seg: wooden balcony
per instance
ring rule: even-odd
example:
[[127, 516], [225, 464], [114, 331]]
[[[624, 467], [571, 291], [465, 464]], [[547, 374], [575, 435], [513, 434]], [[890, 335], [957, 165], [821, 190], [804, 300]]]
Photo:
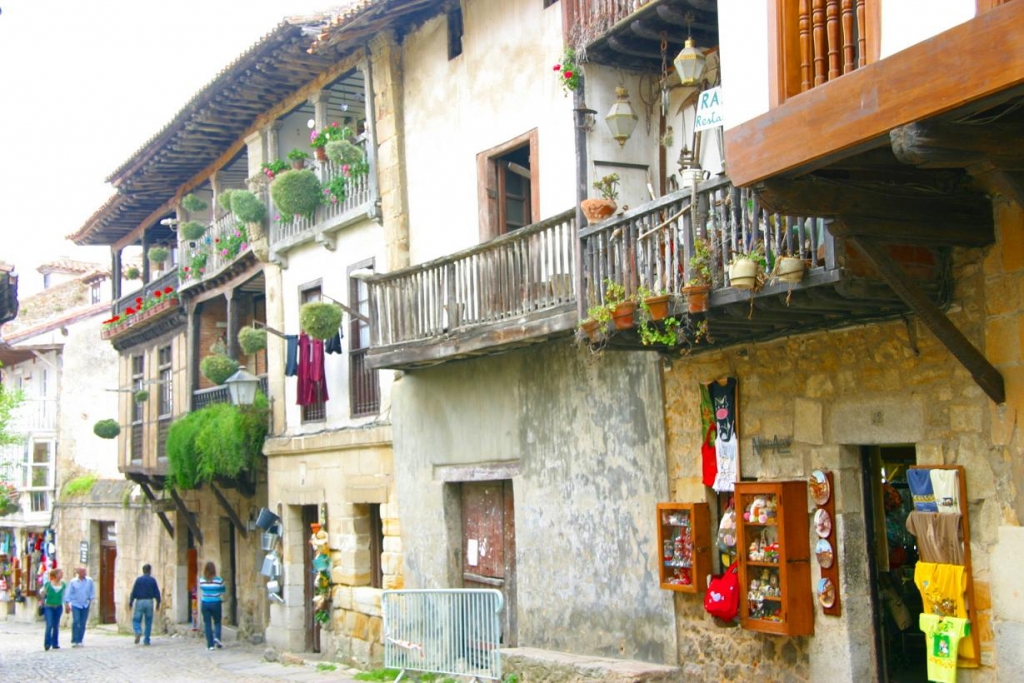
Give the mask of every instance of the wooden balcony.
[[117, 318], [115, 322], [107, 323], [101, 331], [101, 338], [110, 341], [116, 349], [121, 350], [142, 342], [155, 338], [184, 323], [184, 312], [179, 303], [178, 296], [179, 282], [177, 269], [168, 272], [142, 286], [141, 290], [137, 290], [117, 300], [112, 307], [111, 321]]
[[[578, 311], [603, 302], [608, 281], [621, 285], [631, 299], [642, 289], [673, 295], [671, 314], [681, 321], [682, 336], [671, 347], [695, 352], [746, 341], [762, 341], [789, 334], [831, 328], [904, 314], [909, 307], [827, 228], [828, 221], [817, 216], [776, 214], [763, 208], [752, 191], [736, 188], [724, 177], [667, 196], [579, 231], [584, 300], [578, 305], [573, 257], [574, 211], [565, 213], [493, 241], [435, 261], [369, 279], [373, 338], [367, 361], [373, 368], [414, 368], [536, 343], [570, 333], [579, 321]], [[941, 254], [928, 249], [910, 250], [896, 248], [888, 255], [912, 269], [914, 281], [936, 306], [948, 292], [948, 264]], [[708, 312], [688, 314], [682, 289], [691, 276], [690, 261], [696, 236], [711, 244], [713, 288]], [[757, 291], [736, 289], [729, 280], [728, 266], [733, 257], [760, 248], [770, 267]], [[807, 266], [799, 282], [782, 282], [770, 272], [783, 256], [799, 257]], [[607, 335], [606, 344], [613, 348], [645, 348], [635, 328]], [[697, 322], [711, 334], [698, 340]]]

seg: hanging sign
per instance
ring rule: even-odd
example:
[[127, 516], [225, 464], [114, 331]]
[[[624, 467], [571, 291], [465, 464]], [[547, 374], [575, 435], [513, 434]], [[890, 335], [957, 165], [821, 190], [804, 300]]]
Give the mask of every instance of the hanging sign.
[[724, 107], [722, 97], [721, 86], [700, 92], [698, 99], [695, 117], [695, 131], [701, 131], [723, 126], [724, 120]]
[[89, 542], [84, 540], [80, 542], [80, 563], [84, 565], [88, 563], [89, 553]]

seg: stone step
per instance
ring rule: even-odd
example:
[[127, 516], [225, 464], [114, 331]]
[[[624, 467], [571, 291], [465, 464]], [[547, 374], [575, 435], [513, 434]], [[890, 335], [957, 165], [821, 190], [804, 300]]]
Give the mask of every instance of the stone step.
[[598, 680], [604, 683], [663, 683], [680, 680], [681, 673], [678, 667], [655, 664], [633, 660], [625, 660], [581, 655], [530, 648], [510, 648], [501, 651], [503, 673], [515, 672], [521, 683], [593, 683]]

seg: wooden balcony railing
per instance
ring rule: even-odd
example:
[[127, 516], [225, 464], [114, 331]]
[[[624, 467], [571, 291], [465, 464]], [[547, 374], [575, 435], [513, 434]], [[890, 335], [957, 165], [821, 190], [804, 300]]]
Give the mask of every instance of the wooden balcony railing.
[[53, 399], [26, 399], [13, 411], [10, 432], [16, 434], [26, 434], [39, 431], [54, 431], [57, 427], [57, 401]]
[[573, 31], [577, 31], [584, 42], [590, 42], [600, 35], [606, 32], [621, 20], [632, 14], [637, 4], [632, 0], [571, 0], [571, 10], [573, 18]]
[[711, 273], [714, 291], [729, 287], [728, 266], [734, 255], [745, 254], [758, 247], [764, 252], [770, 271], [779, 256], [795, 256], [815, 267], [835, 268], [832, 240], [821, 219], [810, 217], [793, 217], [767, 213], [759, 205], [752, 191], [735, 187], [724, 177], [702, 183], [695, 190], [685, 189], [581, 231], [583, 267], [587, 307], [604, 301], [606, 280], [623, 285], [631, 297], [641, 286], [655, 293], [681, 294], [685, 284], [693, 275], [689, 269], [696, 236], [705, 240], [712, 251]]
[[869, 10], [874, 10], [875, 0], [785, 0], [781, 4], [779, 35], [781, 77], [784, 99], [836, 79], [867, 64], [869, 49], [874, 47], [868, 43], [874, 21]]
[[184, 282], [199, 281], [219, 271], [226, 265], [233, 262], [249, 250], [249, 240], [245, 227], [229, 212], [213, 221], [203, 237], [195, 241], [179, 240], [181, 275]]
[[141, 290], [134, 291], [122, 297], [115, 302], [112, 308], [113, 314], [124, 317], [128, 308], [138, 308], [137, 298], [142, 298], [144, 302], [156, 299], [155, 292], [160, 291], [163, 299], [165, 289], [170, 286], [174, 292], [179, 286], [178, 273], [176, 269], [172, 269], [142, 286]]
[[[286, 217], [282, 217], [269, 199], [269, 191], [267, 197], [270, 214], [270, 241], [272, 248], [291, 241], [297, 240], [308, 234], [312, 234], [315, 228], [323, 225], [330, 226], [340, 223], [349, 212], [363, 208], [374, 199], [375, 192], [373, 178], [375, 171], [371, 166], [369, 173], [355, 177], [349, 177], [344, 201], [322, 203], [312, 217], [295, 217], [290, 220]], [[344, 173], [344, 166], [328, 161], [316, 161], [312, 167], [322, 185]], [[365, 137], [354, 143], [366, 152]]]
[[[197, 390], [193, 392], [192, 410], [198, 410], [212, 404], [221, 403], [231, 403], [230, 395], [226, 385], [219, 385], [211, 388]], [[268, 391], [267, 377], [264, 375], [259, 377], [259, 388], [266, 396]]]
[[575, 211], [569, 211], [488, 242], [430, 262], [368, 279], [371, 310], [372, 346], [387, 346], [431, 338], [561, 307], [576, 301], [573, 280], [574, 267]]

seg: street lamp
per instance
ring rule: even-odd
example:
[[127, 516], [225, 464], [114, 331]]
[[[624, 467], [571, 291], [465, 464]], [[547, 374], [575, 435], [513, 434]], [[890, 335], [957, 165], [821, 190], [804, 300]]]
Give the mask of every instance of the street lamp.
[[236, 406], [249, 406], [253, 404], [255, 400], [255, 396], [259, 385], [259, 378], [246, 370], [244, 366], [239, 366], [239, 370], [235, 373], [224, 382], [227, 386], [232, 403]]

